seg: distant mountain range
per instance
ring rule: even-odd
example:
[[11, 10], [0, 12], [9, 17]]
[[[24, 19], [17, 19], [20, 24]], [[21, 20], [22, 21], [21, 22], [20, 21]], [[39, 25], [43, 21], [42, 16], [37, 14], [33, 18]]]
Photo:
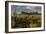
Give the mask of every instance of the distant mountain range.
[[22, 14], [33, 15], [41, 15], [41, 13], [35, 12], [29, 12], [31, 13], [25, 12], [20, 13]]

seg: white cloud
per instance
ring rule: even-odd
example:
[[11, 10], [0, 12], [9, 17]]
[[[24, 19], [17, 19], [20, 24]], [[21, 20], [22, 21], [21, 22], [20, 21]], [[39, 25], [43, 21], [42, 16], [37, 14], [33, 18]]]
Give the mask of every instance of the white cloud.
[[21, 14], [21, 12], [16, 12], [17, 14]]
[[24, 7], [27, 9], [31, 9], [31, 7]]

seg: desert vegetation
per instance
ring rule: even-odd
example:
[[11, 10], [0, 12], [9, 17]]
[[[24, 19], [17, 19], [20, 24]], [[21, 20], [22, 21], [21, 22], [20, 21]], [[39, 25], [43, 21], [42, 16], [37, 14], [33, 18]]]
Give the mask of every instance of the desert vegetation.
[[[11, 27], [14, 28], [34, 28], [41, 27], [41, 18], [42, 20], [41, 16], [42, 18], [41, 11], [41, 7], [36, 6], [38, 7], [33, 6], [35, 7], [32, 6], [32, 9], [31, 7], [25, 8], [27, 7], [17, 6], [15, 7], [12, 7], [13, 9], [12, 10], [13, 14], [11, 14]], [[32, 10], [33, 7], [34, 10]], [[14, 9], [14, 8], [15, 8], [15, 12]], [[18, 9], [18, 7], [19, 7], [19, 8]]]
[[14, 18], [12, 15], [12, 28], [28, 28], [39, 27], [41, 26], [41, 15], [16, 15]]

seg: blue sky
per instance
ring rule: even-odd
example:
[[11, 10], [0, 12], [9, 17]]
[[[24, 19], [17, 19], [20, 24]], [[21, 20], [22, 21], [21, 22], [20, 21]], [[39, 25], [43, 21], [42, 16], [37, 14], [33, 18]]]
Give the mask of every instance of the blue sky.
[[28, 13], [37, 11], [37, 12], [41, 13], [41, 6], [27, 6], [15, 5], [11, 5], [11, 11], [12, 15], [14, 11], [15, 11], [15, 9], [17, 14], [21, 14], [22, 11], [28, 12]]

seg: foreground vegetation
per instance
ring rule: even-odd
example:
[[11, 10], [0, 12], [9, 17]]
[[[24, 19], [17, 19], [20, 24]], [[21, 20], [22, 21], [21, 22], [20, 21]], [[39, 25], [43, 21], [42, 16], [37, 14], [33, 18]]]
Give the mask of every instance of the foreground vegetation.
[[32, 28], [41, 27], [41, 15], [17, 15], [14, 17], [15, 16], [11, 16], [12, 23], [11, 26], [12, 24], [12, 28]]

